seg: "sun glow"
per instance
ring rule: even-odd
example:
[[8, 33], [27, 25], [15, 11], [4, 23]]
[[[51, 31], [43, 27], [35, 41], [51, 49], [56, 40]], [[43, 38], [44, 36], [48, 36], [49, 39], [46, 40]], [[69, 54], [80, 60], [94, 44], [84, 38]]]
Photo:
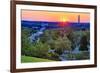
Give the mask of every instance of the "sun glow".
[[66, 17], [61, 17], [60, 21], [63, 22], [67, 22], [69, 19]]
[[60, 20], [60, 26], [66, 26], [68, 23], [69, 19], [66, 17], [61, 17]]

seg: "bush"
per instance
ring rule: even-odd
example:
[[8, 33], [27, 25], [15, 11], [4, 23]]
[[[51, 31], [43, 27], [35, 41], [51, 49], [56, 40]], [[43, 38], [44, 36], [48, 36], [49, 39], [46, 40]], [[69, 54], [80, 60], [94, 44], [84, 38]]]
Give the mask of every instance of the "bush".
[[49, 46], [45, 43], [38, 42], [38, 43], [33, 44], [32, 49], [32, 53], [33, 51], [32, 56], [43, 58], [47, 58], [48, 56], [48, 54]]
[[67, 60], [75, 60], [75, 54], [70, 54], [72, 53], [66, 55]]
[[49, 59], [59, 61], [59, 55], [56, 53], [48, 53], [48, 57]]
[[23, 38], [22, 41], [21, 50], [21, 54], [24, 55], [28, 55], [26, 56], [31, 55], [31, 49], [32, 51], [31, 44], [27, 38]]
[[84, 51], [81, 52], [77, 54], [67, 54], [66, 57], [68, 60], [83, 60], [91, 58], [90, 57], [89, 52], [86, 51], [82, 52]]
[[72, 50], [71, 46], [71, 42], [70, 41], [67, 37], [62, 37], [64, 38], [59, 37], [58, 40], [55, 41], [55, 47], [56, 51], [59, 55], [62, 54], [63, 51], [66, 50], [71, 51]]
[[78, 50], [85, 51], [86, 50], [87, 52], [88, 48], [87, 46], [88, 44], [87, 36], [84, 35], [81, 39], [80, 42], [80, 49]]
[[89, 52], [82, 52], [80, 53], [75, 55], [77, 61], [78, 60], [83, 60], [91, 58], [90, 57]]

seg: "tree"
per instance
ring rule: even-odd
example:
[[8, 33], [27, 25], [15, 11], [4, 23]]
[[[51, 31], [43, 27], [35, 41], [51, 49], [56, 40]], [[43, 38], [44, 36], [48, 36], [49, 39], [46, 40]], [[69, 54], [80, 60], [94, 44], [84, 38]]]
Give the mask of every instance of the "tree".
[[33, 44], [32, 49], [32, 53], [33, 51], [32, 56], [33, 56], [41, 58], [47, 58], [48, 56], [49, 45], [47, 43], [43, 43], [39, 41], [38, 43]]
[[85, 35], [81, 38], [80, 43], [80, 49], [78, 50], [85, 51], [83, 50], [88, 50], [87, 44], [88, 46], [88, 41], [86, 35]]
[[71, 50], [71, 44], [70, 40], [66, 37], [61, 38], [60, 36], [56, 42], [55, 40], [55, 46], [56, 52], [59, 54], [63, 54], [61, 53], [65, 51], [64, 50], [72, 51]]
[[70, 33], [66, 36], [68, 37], [72, 44], [72, 50], [76, 49], [74, 48], [78, 46], [79, 46], [81, 37], [85, 34], [84, 33], [83, 31], [74, 31]]
[[31, 55], [31, 44], [28, 39], [28, 36], [31, 34], [29, 34], [31, 31], [31, 29], [26, 28], [22, 28], [21, 39], [21, 54], [24, 55]]

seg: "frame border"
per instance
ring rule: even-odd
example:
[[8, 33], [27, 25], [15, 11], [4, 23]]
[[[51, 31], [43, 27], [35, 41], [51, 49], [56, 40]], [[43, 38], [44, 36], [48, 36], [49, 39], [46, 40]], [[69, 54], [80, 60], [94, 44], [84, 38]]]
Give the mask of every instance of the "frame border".
[[[85, 68], [96, 67], [97, 67], [97, 6], [89, 5], [84, 5], [70, 4], [56, 3], [41, 2], [26, 1], [18, 1], [12, 0], [11, 3], [10, 7], [11, 7], [10, 11], [10, 15], [11, 19], [10, 17], [11, 26], [9, 27], [11, 27], [10, 32], [11, 33], [10, 36], [10, 47], [11, 49], [10, 53], [11, 51], [10, 55], [11, 59], [10, 64], [10, 69], [11, 73], [20, 72], [24, 72], [35, 71], [39, 71], [54, 70], [69, 69]], [[30, 68], [20, 69], [16, 69], [16, 15], [15, 17], [16, 13], [16, 6], [17, 4], [28, 5], [33, 5], [48, 6], [62, 7], [66, 7], [79, 8], [87, 8], [94, 9], [95, 13], [94, 11], [94, 17], [95, 15], [94, 20], [94, 25], [95, 23], [94, 28], [94, 64], [84, 65], [80, 65], [70, 66], [66, 66], [52, 67], [45, 67], [41, 68], [43, 67], [39, 68]]]

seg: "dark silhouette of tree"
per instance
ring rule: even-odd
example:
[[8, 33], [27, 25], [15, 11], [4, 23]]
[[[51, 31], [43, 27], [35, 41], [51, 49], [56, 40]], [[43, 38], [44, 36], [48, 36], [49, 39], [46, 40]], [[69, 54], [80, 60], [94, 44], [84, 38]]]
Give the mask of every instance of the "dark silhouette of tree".
[[86, 35], [85, 35], [81, 38], [80, 43], [80, 49], [79, 50], [83, 51], [87, 51], [88, 49], [87, 44], [88, 46], [88, 40]]

